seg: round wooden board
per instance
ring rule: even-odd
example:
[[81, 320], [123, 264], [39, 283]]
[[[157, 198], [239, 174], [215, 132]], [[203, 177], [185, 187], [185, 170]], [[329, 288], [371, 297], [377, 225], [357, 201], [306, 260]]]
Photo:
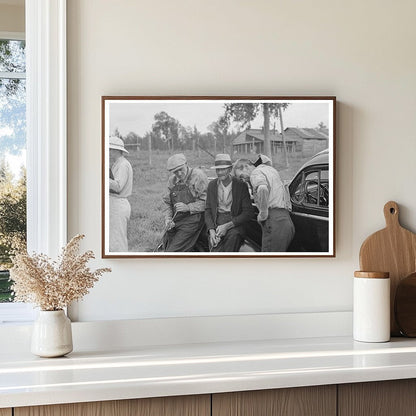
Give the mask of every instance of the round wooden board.
[[386, 228], [376, 232], [368, 237], [363, 243], [360, 250], [360, 269], [363, 271], [378, 271], [389, 272], [390, 276], [391, 289], [390, 293], [391, 299], [391, 336], [397, 336], [401, 334], [395, 321], [394, 314], [394, 301], [397, 287], [401, 280], [416, 270], [416, 234], [415, 234], [401, 226], [399, 220], [399, 207], [397, 203], [393, 201], [388, 201], [384, 207], [384, 214], [386, 222]]
[[402, 334], [408, 337], [416, 337], [416, 271], [400, 281], [397, 287], [396, 291], [394, 307], [395, 317], [396, 322]]

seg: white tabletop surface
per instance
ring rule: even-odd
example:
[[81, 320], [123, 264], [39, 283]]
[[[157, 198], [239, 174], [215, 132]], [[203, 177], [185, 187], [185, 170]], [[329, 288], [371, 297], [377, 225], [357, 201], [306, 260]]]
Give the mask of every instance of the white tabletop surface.
[[0, 353], [0, 408], [34, 405], [107, 400], [210, 393], [356, 382], [410, 378], [416, 377], [416, 339], [394, 338], [389, 343], [370, 344], [355, 342], [348, 337], [298, 339], [232, 342], [159, 346], [142, 346], [134, 349], [111, 351], [76, 351], [63, 358], [44, 359], [33, 356], [29, 353]]

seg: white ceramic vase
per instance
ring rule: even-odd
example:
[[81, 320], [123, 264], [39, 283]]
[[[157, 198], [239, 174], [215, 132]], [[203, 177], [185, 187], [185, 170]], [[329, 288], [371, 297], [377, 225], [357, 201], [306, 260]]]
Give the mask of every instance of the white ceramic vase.
[[39, 316], [34, 323], [32, 336], [31, 351], [32, 353], [41, 357], [59, 357], [69, 353], [73, 350], [71, 322], [62, 309], [57, 311], [40, 311]]

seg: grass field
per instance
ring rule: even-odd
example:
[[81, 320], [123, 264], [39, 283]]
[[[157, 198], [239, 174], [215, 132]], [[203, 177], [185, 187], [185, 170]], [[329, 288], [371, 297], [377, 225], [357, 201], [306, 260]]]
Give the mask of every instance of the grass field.
[[[167, 192], [167, 183], [169, 174], [166, 169], [166, 162], [170, 155], [168, 152], [152, 151], [152, 165], [149, 164], [149, 155], [147, 151], [130, 150], [128, 158], [133, 168], [133, 192], [129, 199], [132, 210], [128, 230], [129, 252], [151, 252], [156, 248], [162, 237], [164, 225], [164, 221], [162, 196]], [[289, 168], [284, 169], [284, 164], [279, 156], [274, 155], [273, 164], [279, 172], [283, 180], [291, 179], [299, 168], [308, 158], [304, 158], [300, 155], [289, 155]], [[213, 176], [213, 171], [209, 169], [213, 164], [213, 158], [202, 151], [199, 158], [197, 152], [184, 152], [191, 167], [198, 167], [206, 171], [209, 176]], [[244, 156], [253, 159], [253, 155], [235, 154], [233, 160]]]

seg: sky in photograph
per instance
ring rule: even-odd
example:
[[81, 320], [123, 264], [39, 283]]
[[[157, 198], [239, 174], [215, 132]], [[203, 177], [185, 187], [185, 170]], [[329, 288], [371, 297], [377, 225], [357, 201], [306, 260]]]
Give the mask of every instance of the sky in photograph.
[[[154, 122], [154, 115], [159, 112], [164, 111], [177, 120], [184, 126], [196, 127], [201, 133], [206, 133], [210, 124], [218, 119], [224, 112], [223, 102], [200, 102], [196, 103], [184, 102], [148, 102], [126, 101], [124, 102], [111, 102], [109, 107], [110, 109], [110, 133], [112, 134], [117, 127], [123, 136], [133, 132], [141, 136], [150, 131]], [[291, 103], [289, 107], [284, 111], [283, 116], [284, 128], [289, 127], [317, 127], [320, 122], [323, 122], [327, 127], [329, 122], [329, 107], [328, 103], [322, 102], [304, 102], [298, 101]], [[262, 128], [263, 122], [261, 113], [251, 124], [251, 128]], [[276, 121], [276, 129], [280, 131], [280, 121]], [[271, 119], [271, 125], [272, 129], [275, 119]], [[238, 128], [235, 124], [234, 128]]]

